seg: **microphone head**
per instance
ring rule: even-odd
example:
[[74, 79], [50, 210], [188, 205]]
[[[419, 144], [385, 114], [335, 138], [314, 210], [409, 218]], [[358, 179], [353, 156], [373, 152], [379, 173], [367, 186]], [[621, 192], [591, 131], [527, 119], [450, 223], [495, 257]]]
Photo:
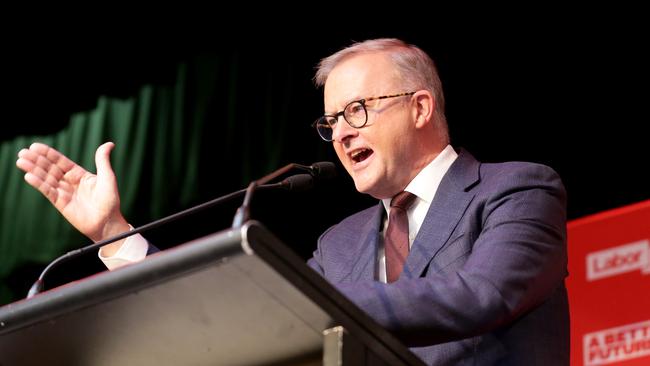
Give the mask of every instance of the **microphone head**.
[[314, 179], [311, 175], [307, 174], [300, 174], [292, 176], [285, 179], [281, 182], [283, 187], [284, 187], [288, 190], [293, 191], [305, 191], [313, 188], [314, 183]]
[[311, 171], [315, 178], [327, 180], [335, 178], [337, 176], [337, 172], [335, 164], [331, 162], [325, 161], [323, 162], [317, 162], [311, 165]]

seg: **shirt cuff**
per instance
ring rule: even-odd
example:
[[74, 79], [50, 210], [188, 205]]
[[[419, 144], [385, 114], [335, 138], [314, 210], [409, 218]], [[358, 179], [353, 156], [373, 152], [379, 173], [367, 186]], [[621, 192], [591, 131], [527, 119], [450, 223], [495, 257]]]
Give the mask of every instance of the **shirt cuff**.
[[112, 256], [108, 257], [103, 255], [102, 247], [98, 252], [99, 258], [110, 271], [128, 264], [135, 263], [143, 260], [146, 256], [149, 245], [146, 239], [139, 234], [135, 234], [127, 238], [117, 252]]

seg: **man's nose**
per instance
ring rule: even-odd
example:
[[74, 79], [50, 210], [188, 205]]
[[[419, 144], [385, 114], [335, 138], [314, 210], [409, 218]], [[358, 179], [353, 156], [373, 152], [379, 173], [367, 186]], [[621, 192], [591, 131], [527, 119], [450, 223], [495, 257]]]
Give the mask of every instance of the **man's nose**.
[[344, 116], [339, 116], [336, 124], [334, 125], [332, 139], [333, 141], [341, 143], [348, 139], [357, 135], [359, 131], [355, 128], [351, 127], [347, 121], [342, 117]]

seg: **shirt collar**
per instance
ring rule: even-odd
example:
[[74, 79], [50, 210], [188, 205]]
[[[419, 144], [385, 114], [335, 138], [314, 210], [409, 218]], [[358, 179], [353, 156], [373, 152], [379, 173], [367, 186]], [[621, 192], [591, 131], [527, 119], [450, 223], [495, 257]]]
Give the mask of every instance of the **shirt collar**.
[[[455, 161], [458, 155], [451, 145], [447, 145], [438, 155], [438, 156], [422, 169], [416, 176], [407, 186], [404, 190], [412, 193], [422, 200], [429, 204], [431, 203], [444, 176], [453, 162]], [[381, 199], [385, 209], [388, 213], [392, 198]]]

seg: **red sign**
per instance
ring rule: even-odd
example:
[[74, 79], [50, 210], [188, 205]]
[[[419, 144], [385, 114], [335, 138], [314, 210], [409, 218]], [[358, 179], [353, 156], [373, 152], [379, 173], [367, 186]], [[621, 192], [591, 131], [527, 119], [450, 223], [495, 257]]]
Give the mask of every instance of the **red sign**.
[[569, 277], [567, 281], [571, 316], [571, 365], [576, 366], [612, 365], [641, 366], [650, 365], [650, 200], [568, 222]]

